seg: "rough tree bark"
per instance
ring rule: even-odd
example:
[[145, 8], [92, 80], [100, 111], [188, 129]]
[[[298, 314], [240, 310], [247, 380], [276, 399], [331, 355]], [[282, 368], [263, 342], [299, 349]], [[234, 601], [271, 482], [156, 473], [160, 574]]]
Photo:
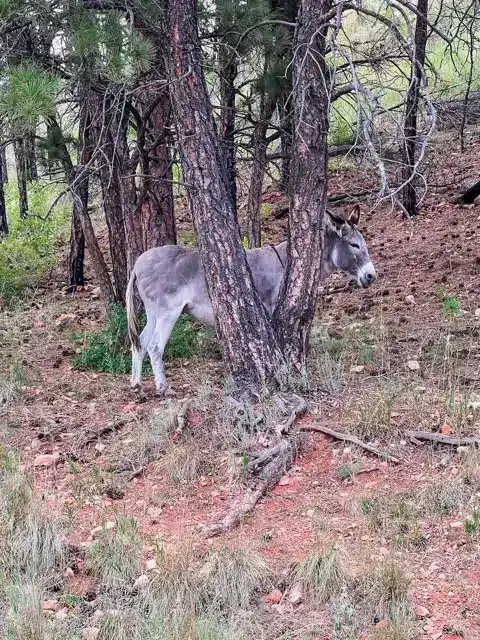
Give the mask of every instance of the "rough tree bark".
[[[173, 189], [173, 173], [169, 147], [171, 111], [169, 92], [165, 85], [164, 43], [161, 39], [159, 31], [152, 24], [152, 16], [142, 10], [140, 3], [133, 3], [132, 9], [136, 31], [147, 36], [155, 45], [156, 51], [153, 76], [146, 89], [139, 94], [138, 101], [134, 103], [139, 115], [137, 142], [141, 174], [136, 217], [137, 224], [141, 225], [142, 251], [166, 244], [176, 244], [177, 239], [174, 212]], [[129, 252], [129, 269], [131, 266], [131, 252]], [[137, 169], [132, 164], [132, 170]]]
[[260, 115], [258, 123], [256, 124], [253, 136], [253, 157], [252, 170], [247, 201], [247, 232], [249, 248], [256, 248], [261, 246], [261, 228], [260, 209], [262, 198], [262, 191], [263, 181], [267, 165], [267, 145], [266, 136], [269, 124], [276, 106], [276, 92], [266, 90], [262, 96]]
[[38, 174], [35, 151], [35, 138], [34, 134], [29, 134], [24, 137], [25, 155], [25, 162], [26, 178], [28, 182], [37, 181], [38, 179]]
[[8, 225], [6, 207], [4, 190], [3, 169], [3, 164], [4, 163], [0, 162], [0, 239], [7, 236], [9, 232]]
[[279, 369], [283, 363], [283, 357], [265, 310], [256, 292], [241, 241], [237, 217], [230, 194], [224, 155], [216, 133], [213, 116], [202, 67], [196, 15], [197, 0], [168, 0], [166, 10], [166, 27], [170, 51], [166, 58], [170, 90], [185, 183], [189, 183], [188, 196], [207, 284], [224, 350], [225, 358], [235, 381], [240, 388], [248, 388], [252, 383], [257, 387], [262, 380], [279, 382], [281, 377]]
[[294, 137], [291, 171], [289, 222], [289, 238], [286, 271], [273, 319], [278, 338], [288, 361], [297, 371], [304, 371], [311, 327], [314, 316], [320, 275], [323, 246], [323, 228], [327, 194], [327, 177], [328, 155], [327, 139], [329, 120], [329, 98], [327, 92], [325, 54], [327, 29], [323, 16], [332, 6], [331, 0], [302, 0], [294, 40], [293, 79], [293, 96], [292, 100]]
[[[92, 94], [92, 134], [94, 138], [92, 143], [101, 147], [102, 153], [98, 155], [97, 164], [102, 193], [102, 202], [108, 229], [115, 300], [124, 304], [128, 280], [127, 257], [127, 247], [124, 214], [128, 215], [135, 206], [135, 191], [133, 178], [130, 179], [130, 185], [122, 184], [124, 166], [128, 159], [127, 127], [128, 117], [122, 93], [110, 92], [108, 88], [105, 93]], [[133, 229], [131, 229], [129, 242], [141, 245], [141, 241], [133, 237]], [[126, 203], [125, 191], [121, 189], [130, 186], [128, 199], [132, 198], [134, 202]]]
[[6, 150], [4, 145], [0, 145], [0, 159], [2, 174], [2, 183], [7, 185], [8, 181], [8, 169], [6, 155]]
[[470, 187], [458, 198], [458, 202], [464, 204], [473, 204], [476, 198], [480, 196], [480, 181]]
[[138, 110], [142, 120], [141, 130], [138, 136], [138, 147], [140, 155], [140, 165], [141, 175], [138, 202], [137, 222], [140, 226], [140, 233], [142, 240], [142, 252], [157, 246], [168, 244], [176, 244], [176, 231], [173, 202], [172, 167], [168, 144], [169, 131], [168, 126], [170, 111], [170, 101], [168, 91], [165, 87], [154, 87], [143, 92], [139, 99]]
[[236, 170], [236, 152], [234, 135], [236, 118], [236, 96], [235, 81], [238, 71], [236, 53], [228, 43], [227, 33], [233, 28], [229, 18], [229, 7], [221, 0], [217, 4], [218, 18], [218, 26], [221, 36], [218, 52], [218, 60], [220, 79], [220, 138], [222, 143], [230, 192], [235, 209], [237, 205]]
[[26, 219], [28, 215], [28, 199], [26, 171], [24, 139], [17, 139], [14, 143], [14, 153], [17, 177], [19, 203], [20, 219]]
[[426, 54], [426, 47], [428, 36], [428, 0], [418, 0], [414, 44], [414, 52], [411, 69], [410, 82], [406, 97], [404, 131], [404, 163], [402, 180], [405, 184], [402, 191], [402, 203], [409, 216], [417, 215], [417, 201], [415, 171], [415, 163], [417, 143], [417, 122], [420, 93]]

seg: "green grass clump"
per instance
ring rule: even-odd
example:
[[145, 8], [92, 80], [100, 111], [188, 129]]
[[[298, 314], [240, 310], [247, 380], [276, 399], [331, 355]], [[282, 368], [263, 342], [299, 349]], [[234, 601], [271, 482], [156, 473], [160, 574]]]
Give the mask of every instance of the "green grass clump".
[[[115, 374], [125, 374], [131, 371], [131, 354], [126, 313], [125, 309], [119, 304], [111, 304], [108, 310], [107, 325], [99, 332], [86, 333], [83, 339], [83, 347], [74, 360], [75, 366], [80, 369], [96, 370], [101, 372]], [[198, 330], [193, 328], [191, 319], [185, 315], [181, 315], [173, 330], [165, 350], [165, 359], [171, 359], [180, 358], [189, 359], [208, 349], [213, 341], [209, 330], [205, 328]], [[151, 366], [147, 355], [144, 361], [144, 373], [151, 373]], [[145, 325], [145, 316], [141, 320], [141, 324]], [[76, 335], [75, 340], [81, 339]]]
[[47, 272], [56, 262], [56, 245], [68, 230], [68, 203], [57, 205], [46, 220], [40, 219], [45, 216], [59, 188], [55, 185], [47, 185], [32, 184], [28, 186], [29, 208], [29, 217], [25, 220], [20, 219], [18, 207], [18, 192], [14, 184], [7, 184], [5, 188], [6, 205], [9, 228], [9, 235], [0, 241], [0, 294], [6, 306], [11, 306], [34, 289]]

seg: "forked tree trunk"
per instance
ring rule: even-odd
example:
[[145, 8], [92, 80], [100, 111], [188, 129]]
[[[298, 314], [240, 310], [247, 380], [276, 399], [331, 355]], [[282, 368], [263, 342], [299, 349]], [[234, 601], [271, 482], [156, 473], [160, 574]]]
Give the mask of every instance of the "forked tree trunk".
[[24, 137], [25, 153], [25, 160], [26, 178], [28, 182], [38, 181], [38, 174], [35, 150], [35, 139], [34, 134], [29, 134]]
[[262, 199], [262, 191], [263, 181], [267, 165], [267, 147], [266, 136], [269, 124], [276, 106], [276, 97], [275, 92], [270, 92], [266, 91], [262, 98], [262, 102], [259, 120], [255, 127], [253, 138], [253, 159], [247, 203], [247, 231], [249, 248], [256, 248], [261, 246], [261, 223], [260, 210]]
[[419, 100], [425, 60], [428, 35], [428, 0], [418, 0], [414, 44], [414, 56], [412, 61], [410, 82], [406, 98], [404, 132], [404, 164], [402, 180], [405, 184], [402, 193], [402, 203], [409, 216], [417, 215], [417, 201], [415, 173], [415, 167], [417, 143], [417, 123]]
[[331, 0], [302, 0], [294, 39], [293, 82], [293, 118], [294, 136], [291, 174], [289, 220], [289, 238], [286, 271], [273, 319], [278, 338], [289, 363], [299, 372], [305, 371], [310, 332], [314, 316], [320, 277], [323, 243], [324, 212], [326, 207], [328, 154], [327, 139], [329, 123], [329, 99], [327, 93], [325, 54], [327, 29], [323, 15], [333, 6]]
[[0, 145], [0, 159], [2, 175], [2, 183], [7, 185], [8, 181], [8, 169], [6, 155], [6, 150], [4, 145]]
[[7, 236], [9, 232], [8, 225], [6, 207], [5, 196], [4, 191], [3, 168], [3, 163], [0, 162], [0, 239]]
[[14, 142], [14, 152], [18, 187], [19, 209], [21, 219], [26, 219], [28, 215], [28, 199], [26, 171], [24, 139], [19, 139]]
[[224, 156], [215, 128], [212, 110], [202, 68], [196, 14], [197, 0], [168, 0], [166, 18], [170, 51], [166, 58], [170, 90], [185, 181], [191, 186], [188, 191], [189, 203], [195, 226], [198, 246], [226, 360], [235, 381], [241, 387], [246, 387], [252, 382], [257, 388], [261, 380], [279, 381], [283, 358], [265, 310], [256, 291], [241, 241], [238, 222], [230, 193]]

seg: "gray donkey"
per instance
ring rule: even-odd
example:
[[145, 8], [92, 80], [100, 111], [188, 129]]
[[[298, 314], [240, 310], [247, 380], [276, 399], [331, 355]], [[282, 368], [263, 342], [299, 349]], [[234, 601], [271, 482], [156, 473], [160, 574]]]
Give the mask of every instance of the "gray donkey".
[[[147, 351], [150, 357], [158, 394], [164, 394], [167, 389], [163, 358], [164, 350], [176, 322], [182, 313], [187, 313], [208, 326], [215, 326], [215, 319], [208, 292], [201, 260], [197, 250], [183, 246], [161, 246], [147, 251], [139, 257], [132, 271], [126, 294], [126, 300], [129, 336], [132, 344], [132, 388], [141, 392], [142, 363]], [[373, 284], [376, 278], [376, 272], [370, 259], [365, 240], [357, 227], [360, 216], [360, 208], [357, 204], [346, 221], [327, 212], [325, 216], [325, 237], [321, 277], [322, 281], [335, 271], [340, 271], [355, 280], [364, 288]], [[273, 312], [277, 300], [287, 258], [287, 241], [274, 246], [270, 245], [247, 251], [247, 258], [258, 293], [269, 315]], [[134, 301], [135, 283], [146, 311], [147, 323], [140, 336]]]

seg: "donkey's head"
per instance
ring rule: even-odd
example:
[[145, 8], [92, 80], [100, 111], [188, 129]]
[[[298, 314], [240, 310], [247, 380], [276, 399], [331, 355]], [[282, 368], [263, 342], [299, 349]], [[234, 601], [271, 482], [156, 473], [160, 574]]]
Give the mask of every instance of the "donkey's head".
[[330, 273], [337, 270], [341, 271], [357, 281], [360, 286], [367, 288], [375, 282], [376, 278], [375, 269], [370, 259], [365, 240], [357, 227], [360, 217], [361, 207], [357, 204], [346, 221], [328, 212], [326, 214], [325, 243], [325, 257], [324, 264]]

